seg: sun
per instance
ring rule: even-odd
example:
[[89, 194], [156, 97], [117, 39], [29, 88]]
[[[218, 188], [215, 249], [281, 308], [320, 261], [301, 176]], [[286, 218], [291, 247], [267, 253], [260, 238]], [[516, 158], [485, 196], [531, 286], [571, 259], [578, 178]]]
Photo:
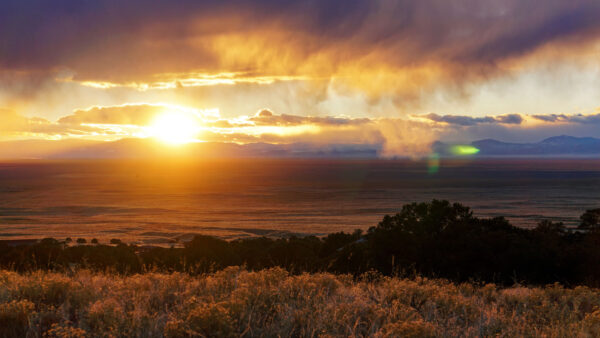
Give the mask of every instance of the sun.
[[188, 143], [196, 140], [196, 137], [199, 131], [199, 126], [197, 120], [188, 114], [177, 112], [167, 112], [157, 116], [149, 127], [150, 135], [166, 143], [175, 145]]

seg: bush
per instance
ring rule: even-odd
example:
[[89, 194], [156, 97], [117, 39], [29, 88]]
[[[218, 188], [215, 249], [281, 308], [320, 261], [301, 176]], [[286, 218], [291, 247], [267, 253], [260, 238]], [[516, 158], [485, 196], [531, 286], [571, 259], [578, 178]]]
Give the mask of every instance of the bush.
[[[131, 275], [119, 275], [81, 270], [67, 274], [40, 272], [20, 274], [0, 270], [0, 337], [29, 337], [164, 336], [171, 337], [194, 336], [342, 336], [417, 337], [544, 336], [557, 337], [574, 336], [578, 337], [597, 336], [600, 331], [600, 290], [584, 287], [566, 288], [559, 285], [502, 288], [492, 284], [453, 283], [446, 280], [421, 278], [407, 279], [370, 274], [367, 278], [355, 279], [349, 276], [324, 273], [293, 275], [279, 268], [252, 272], [232, 266], [220, 272], [200, 275], [150, 273]], [[67, 295], [57, 297], [56, 286], [46, 286], [47, 280], [51, 284], [61, 283]]]
[[587, 210], [584, 214], [582, 214], [580, 218], [581, 222], [579, 227], [582, 229], [591, 230], [595, 230], [600, 227], [600, 208], [596, 209]]
[[34, 311], [35, 304], [28, 300], [12, 300], [7, 303], [0, 304], [0, 337], [24, 337], [28, 331], [30, 324], [30, 318]]

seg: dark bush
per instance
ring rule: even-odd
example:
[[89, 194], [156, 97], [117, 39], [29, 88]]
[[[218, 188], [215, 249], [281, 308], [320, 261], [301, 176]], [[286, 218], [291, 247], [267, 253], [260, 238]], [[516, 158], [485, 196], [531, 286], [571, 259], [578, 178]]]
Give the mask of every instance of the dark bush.
[[596, 230], [600, 228], [600, 208], [596, 209], [587, 210], [584, 214], [582, 214], [580, 218], [581, 222], [579, 227], [582, 229], [595, 230]]

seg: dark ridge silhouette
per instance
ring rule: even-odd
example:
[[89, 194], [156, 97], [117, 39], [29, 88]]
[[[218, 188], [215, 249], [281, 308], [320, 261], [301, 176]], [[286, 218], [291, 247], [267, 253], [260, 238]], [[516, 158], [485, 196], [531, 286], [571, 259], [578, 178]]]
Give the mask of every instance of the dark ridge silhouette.
[[110, 142], [79, 140], [25, 140], [0, 142], [0, 159], [120, 159], [125, 158], [138, 159], [162, 157], [232, 158], [377, 158], [382, 149], [382, 144], [335, 144], [323, 145], [307, 143], [275, 144], [259, 142], [240, 145], [235, 143], [221, 142], [209, 142], [191, 143], [175, 147], [169, 146], [153, 139], [130, 138]]
[[[547, 138], [537, 143], [512, 143], [504, 142], [492, 139], [486, 139], [475, 141], [469, 144], [480, 150], [476, 156], [524, 156], [528, 155], [547, 156], [585, 156], [600, 155], [600, 139], [591, 137], [575, 137], [564, 135]], [[444, 156], [455, 156], [452, 150], [453, 144], [444, 143], [437, 141], [432, 146], [432, 151]]]

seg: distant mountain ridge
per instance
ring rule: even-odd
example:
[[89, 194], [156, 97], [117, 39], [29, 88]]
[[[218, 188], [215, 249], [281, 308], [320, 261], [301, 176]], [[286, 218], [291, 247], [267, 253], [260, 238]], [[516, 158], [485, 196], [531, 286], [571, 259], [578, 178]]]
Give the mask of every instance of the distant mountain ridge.
[[[28, 140], [0, 142], [0, 159], [101, 159], [173, 157], [206, 158], [374, 158], [381, 157], [384, 145], [380, 144], [331, 144], [323, 145], [307, 143], [278, 144], [262, 143], [237, 144], [233, 143], [209, 142], [194, 143], [178, 146], [169, 146], [151, 139], [123, 139], [111, 142], [70, 139], [63, 140]], [[483, 139], [472, 142], [468, 145], [477, 149], [476, 153], [470, 152], [471, 156], [481, 157], [492, 156], [542, 156], [600, 156], [600, 138], [586, 137], [577, 137], [563, 135], [548, 138], [536, 143], [513, 143], [490, 139]], [[458, 156], [455, 150], [458, 145], [439, 141], [432, 144], [431, 151], [445, 157]]]
[[[562, 135], [547, 138], [537, 143], [514, 143], [504, 142], [493, 139], [485, 139], [472, 142], [470, 145], [478, 149], [476, 156], [524, 156], [528, 155], [549, 156], [573, 156], [600, 155], [600, 139], [592, 137], [577, 137]], [[432, 151], [444, 156], [454, 156], [453, 148], [454, 144], [439, 142], [435, 142], [432, 146]]]
[[151, 139], [135, 139], [131, 138], [108, 142], [70, 139], [62, 140], [28, 140], [0, 142], [0, 159], [102, 159], [172, 157], [203, 158], [251, 158], [266, 157], [275, 158], [279, 157], [286, 158], [377, 158], [382, 150], [380, 145], [364, 144], [334, 144], [322, 145], [306, 143], [278, 144], [260, 143], [238, 144], [234, 143], [208, 142], [191, 143], [178, 146], [169, 146]]

